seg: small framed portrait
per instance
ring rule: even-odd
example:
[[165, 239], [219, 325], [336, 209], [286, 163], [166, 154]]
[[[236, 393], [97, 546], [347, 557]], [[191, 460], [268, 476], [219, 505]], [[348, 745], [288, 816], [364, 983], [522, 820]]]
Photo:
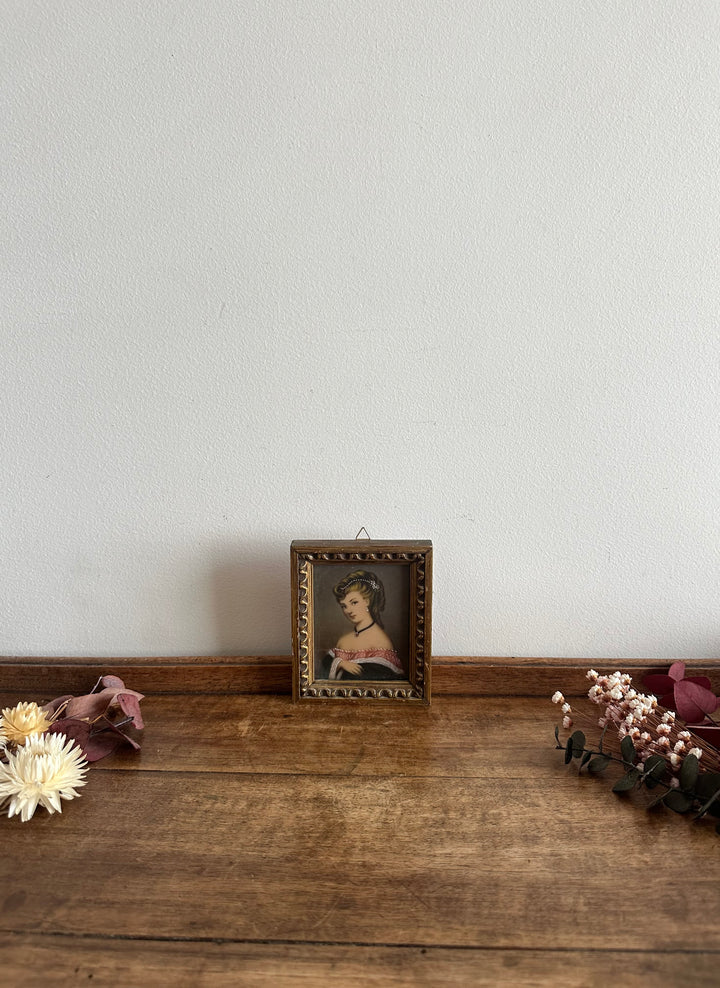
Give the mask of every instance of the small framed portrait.
[[428, 541], [293, 541], [291, 548], [293, 611], [293, 699], [396, 699], [429, 703], [431, 680], [431, 615], [432, 543]]

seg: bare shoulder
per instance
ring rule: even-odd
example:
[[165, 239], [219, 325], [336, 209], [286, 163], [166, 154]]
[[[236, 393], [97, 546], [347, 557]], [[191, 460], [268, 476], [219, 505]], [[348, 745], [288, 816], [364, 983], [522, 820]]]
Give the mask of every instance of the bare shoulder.
[[394, 647], [392, 641], [383, 629], [379, 628], [375, 628], [376, 634], [373, 637], [373, 642], [372, 647], [392, 650]]

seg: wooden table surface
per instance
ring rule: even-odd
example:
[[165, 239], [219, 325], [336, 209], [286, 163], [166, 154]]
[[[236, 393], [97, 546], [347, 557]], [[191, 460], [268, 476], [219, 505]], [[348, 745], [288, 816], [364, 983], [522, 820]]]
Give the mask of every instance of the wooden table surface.
[[[147, 725], [141, 753], [111, 756], [92, 767], [81, 798], [66, 804], [61, 816], [40, 811], [26, 824], [0, 816], [0, 963], [6, 985], [259, 985], [429, 985], [646, 985], [660, 977], [667, 986], [720, 984], [720, 840], [711, 823], [695, 823], [666, 811], [647, 813], [642, 796], [612, 796], [611, 779], [579, 777], [554, 748], [555, 709], [545, 697], [439, 695], [428, 709], [392, 703], [292, 703], [288, 695], [179, 693], [147, 696], [142, 705]], [[0, 706], [35, 697], [10, 689], [0, 694]], [[93, 684], [82, 678], [75, 691], [84, 693]]]

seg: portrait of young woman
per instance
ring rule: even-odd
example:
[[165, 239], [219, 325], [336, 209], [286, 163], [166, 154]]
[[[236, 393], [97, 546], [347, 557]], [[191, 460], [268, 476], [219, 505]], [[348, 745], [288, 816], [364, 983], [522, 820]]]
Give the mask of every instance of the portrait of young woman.
[[396, 680], [405, 678], [407, 674], [392, 640], [385, 629], [383, 617], [386, 606], [385, 585], [378, 575], [366, 569], [357, 569], [343, 576], [333, 588], [333, 594], [342, 615], [350, 628], [340, 633], [333, 647], [323, 655], [317, 678], [332, 680]]
[[349, 542], [334, 540], [314, 542], [295, 540], [291, 546], [293, 626], [293, 699], [397, 700], [430, 703], [432, 542], [412, 540], [354, 540]]

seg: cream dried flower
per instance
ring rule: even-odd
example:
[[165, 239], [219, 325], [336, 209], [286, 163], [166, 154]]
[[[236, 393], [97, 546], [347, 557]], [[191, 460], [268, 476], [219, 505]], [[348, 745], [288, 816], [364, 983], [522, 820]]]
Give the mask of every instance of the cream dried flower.
[[39, 707], [36, 702], [22, 702], [11, 708], [4, 708], [0, 717], [0, 742], [11, 742], [22, 746], [29, 737], [43, 733], [51, 726], [51, 721], [46, 712]]
[[86, 784], [84, 777], [88, 766], [81, 749], [61, 733], [42, 735], [33, 735], [14, 753], [7, 753], [7, 764], [0, 763], [0, 807], [9, 800], [8, 817], [19, 814], [24, 823], [32, 817], [39, 804], [50, 812], [62, 812], [61, 799], [71, 799], [78, 795], [77, 788]]

